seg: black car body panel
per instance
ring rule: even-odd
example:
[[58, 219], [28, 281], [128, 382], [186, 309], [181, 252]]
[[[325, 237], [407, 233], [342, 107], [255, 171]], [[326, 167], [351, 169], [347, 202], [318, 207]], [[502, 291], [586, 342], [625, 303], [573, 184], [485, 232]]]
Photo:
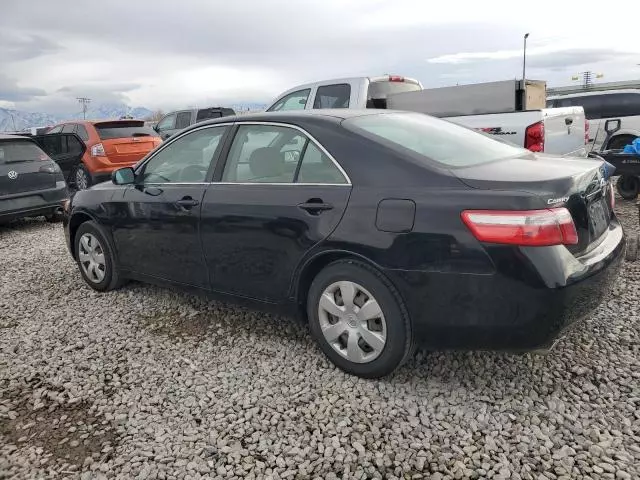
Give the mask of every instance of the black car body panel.
[[[291, 125], [304, 131], [326, 149], [349, 176], [347, 185], [248, 184], [223, 182], [221, 174], [236, 127], [229, 129], [205, 182], [152, 188], [135, 185], [102, 184], [76, 194], [64, 225], [72, 254], [74, 230], [83, 218], [91, 218], [103, 225], [117, 252], [119, 264], [128, 277], [280, 306], [285, 311], [304, 303], [311, 276], [333, 259], [358, 258], [380, 271], [389, 279], [405, 303], [418, 339], [430, 348], [480, 348], [522, 350], [548, 347], [562, 330], [593, 309], [600, 302], [614, 278], [625, 248], [623, 231], [606, 199], [612, 192], [596, 161], [542, 158], [523, 150], [522, 156], [465, 168], [450, 168], [429, 164], [386, 142], [377, 142], [341, 126], [343, 119], [380, 112], [325, 111], [266, 113], [211, 121], [191, 127], [179, 135], [208, 125], [262, 123]], [[461, 220], [461, 212], [468, 209], [505, 210], [542, 210], [563, 205], [571, 211], [579, 235], [578, 245], [528, 247], [480, 242]], [[604, 203], [605, 231], [594, 230], [583, 196]], [[331, 205], [331, 209], [311, 214], [298, 206], [313, 199]], [[176, 198], [195, 198], [198, 204], [186, 212], [176, 206]]]
[[68, 199], [69, 195], [63, 175], [56, 163], [44, 153], [30, 137], [26, 137], [10, 135], [0, 135], [0, 220], [7, 221], [29, 216], [50, 215], [61, 211], [64, 201]]
[[62, 171], [65, 178], [68, 178], [75, 167], [79, 165], [86, 150], [86, 145], [79, 136], [73, 133], [56, 133], [54, 134], [41, 134], [30, 137], [58, 164]]

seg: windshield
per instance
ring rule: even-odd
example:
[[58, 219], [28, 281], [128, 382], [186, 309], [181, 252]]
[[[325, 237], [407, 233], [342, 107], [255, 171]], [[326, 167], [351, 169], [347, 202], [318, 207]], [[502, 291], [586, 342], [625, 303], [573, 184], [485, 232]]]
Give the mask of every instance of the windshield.
[[25, 140], [14, 140], [0, 142], [0, 164], [4, 164], [22, 162], [41, 161], [49, 158], [36, 144], [31, 141]]
[[518, 147], [494, 140], [494, 139], [453, 123], [418, 113], [382, 113], [380, 114], [355, 117], [343, 121], [343, 126], [375, 140], [390, 142], [401, 149], [407, 149], [418, 154], [428, 160], [450, 167], [464, 167], [521, 155], [530, 152]]

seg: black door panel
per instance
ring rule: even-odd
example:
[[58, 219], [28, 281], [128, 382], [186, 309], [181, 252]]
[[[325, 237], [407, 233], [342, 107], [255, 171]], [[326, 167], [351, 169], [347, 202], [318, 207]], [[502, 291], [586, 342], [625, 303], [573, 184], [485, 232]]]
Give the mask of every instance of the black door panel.
[[113, 235], [120, 263], [122, 267], [135, 272], [202, 288], [208, 288], [208, 277], [198, 234], [198, 226], [200, 207], [206, 184], [168, 184], [163, 185], [131, 186], [126, 189], [122, 200], [114, 200], [114, 218]]
[[85, 143], [75, 133], [58, 133], [56, 134], [49, 134], [33, 136], [31, 138], [36, 141], [39, 145], [60, 167], [66, 179], [70, 173], [81, 161], [86, 149]]
[[201, 234], [204, 254], [209, 270], [212, 290], [250, 297], [267, 301], [280, 302], [287, 298], [292, 276], [299, 262], [312, 247], [330, 234], [338, 225], [347, 203], [351, 189], [348, 185], [337, 186], [234, 184], [211, 184], [205, 194], [202, 206]]

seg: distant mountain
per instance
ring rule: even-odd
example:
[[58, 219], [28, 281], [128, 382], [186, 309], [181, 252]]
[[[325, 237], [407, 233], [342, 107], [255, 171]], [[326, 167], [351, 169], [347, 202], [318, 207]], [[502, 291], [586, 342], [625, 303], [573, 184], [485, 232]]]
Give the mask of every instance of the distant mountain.
[[[20, 131], [27, 128], [47, 126], [55, 124], [61, 121], [83, 119], [82, 113], [64, 114], [55, 115], [37, 112], [29, 112], [0, 108], [0, 132], [5, 131]], [[152, 111], [143, 107], [138, 107], [132, 108], [124, 104], [116, 104], [101, 104], [89, 109], [86, 116], [87, 119], [95, 120], [108, 119], [116, 119], [126, 115], [129, 115], [137, 119], [143, 119], [151, 115]]]

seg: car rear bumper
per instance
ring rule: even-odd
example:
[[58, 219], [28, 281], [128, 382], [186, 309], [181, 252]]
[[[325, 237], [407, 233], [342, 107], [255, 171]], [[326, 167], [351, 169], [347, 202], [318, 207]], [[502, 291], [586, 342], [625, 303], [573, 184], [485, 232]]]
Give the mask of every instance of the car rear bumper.
[[24, 192], [0, 198], [0, 220], [6, 221], [29, 216], [34, 216], [50, 214], [55, 210], [63, 207], [64, 201], [69, 198], [69, 194], [65, 181], [56, 182], [56, 188], [43, 190]]
[[565, 247], [537, 247], [521, 248], [493, 274], [474, 274], [386, 271], [397, 286], [407, 305], [418, 341], [429, 349], [478, 349], [523, 351], [549, 348], [566, 329], [595, 309], [610, 291], [624, 254], [625, 241], [622, 229], [618, 222], [613, 221], [603, 241], [587, 255], [576, 259]]

